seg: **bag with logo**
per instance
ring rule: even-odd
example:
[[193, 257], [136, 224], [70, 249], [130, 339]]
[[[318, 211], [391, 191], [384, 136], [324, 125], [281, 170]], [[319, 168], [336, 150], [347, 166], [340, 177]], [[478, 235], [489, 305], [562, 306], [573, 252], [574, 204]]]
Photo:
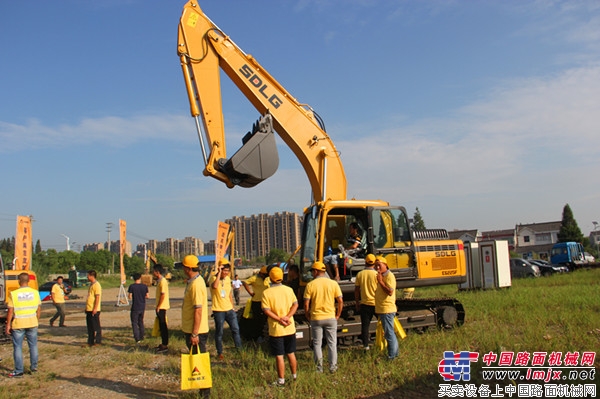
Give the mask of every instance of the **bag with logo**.
[[199, 353], [193, 354], [192, 352], [193, 346], [190, 350], [190, 354], [181, 354], [181, 389], [183, 390], [204, 389], [212, 387], [212, 377], [209, 353], [200, 353], [198, 346], [196, 344], [197, 352]]

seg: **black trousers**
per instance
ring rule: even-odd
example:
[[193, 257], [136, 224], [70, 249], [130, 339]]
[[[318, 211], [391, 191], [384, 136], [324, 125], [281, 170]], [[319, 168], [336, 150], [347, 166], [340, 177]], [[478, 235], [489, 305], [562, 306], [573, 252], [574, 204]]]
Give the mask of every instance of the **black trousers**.
[[94, 316], [91, 311], [86, 311], [86, 321], [88, 336], [88, 345], [101, 344], [102, 342], [102, 334], [100, 322], [100, 312], [97, 312]]
[[159, 321], [159, 325], [162, 343], [163, 346], [168, 346], [169, 339], [169, 335], [166, 317], [166, 311], [165, 309], [161, 309], [157, 312], [157, 316]]
[[370, 338], [370, 334], [369, 329], [371, 321], [375, 314], [375, 306], [360, 304], [361, 329], [361, 337], [364, 348], [369, 345]]

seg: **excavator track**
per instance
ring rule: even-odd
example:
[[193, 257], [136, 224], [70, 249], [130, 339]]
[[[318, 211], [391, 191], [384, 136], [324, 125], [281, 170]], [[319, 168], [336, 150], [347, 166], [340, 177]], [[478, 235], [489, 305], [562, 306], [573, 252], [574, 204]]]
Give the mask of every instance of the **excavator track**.
[[[400, 299], [396, 301], [398, 310], [397, 317], [404, 329], [420, 333], [429, 328], [448, 329], [461, 326], [465, 319], [464, 307], [456, 298], [428, 298]], [[357, 344], [360, 340], [361, 328], [360, 315], [355, 310], [356, 301], [345, 301], [342, 315], [338, 321], [338, 344], [352, 346]], [[310, 335], [310, 327], [304, 316], [304, 310], [299, 310], [294, 316], [297, 329], [297, 350], [311, 348]], [[370, 325], [370, 334], [374, 337], [377, 325], [377, 319], [373, 318]]]

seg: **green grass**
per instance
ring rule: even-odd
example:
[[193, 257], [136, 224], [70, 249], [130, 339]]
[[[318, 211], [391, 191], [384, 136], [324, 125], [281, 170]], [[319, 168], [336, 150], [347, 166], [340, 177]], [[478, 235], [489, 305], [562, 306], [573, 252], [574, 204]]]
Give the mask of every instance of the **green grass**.
[[[359, 349], [338, 348], [338, 373], [315, 373], [311, 351], [298, 352], [298, 381], [283, 388], [270, 387], [270, 383], [276, 379], [274, 359], [259, 348], [246, 345], [240, 352], [234, 352], [229, 332], [225, 333], [225, 362], [212, 361], [213, 383], [212, 398], [324, 398], [331, 399], [354, 398], [436, 398], [440, 383], [445, 383], [436, 370], [444, 351], [475, 351], [482, 355], [489, 352], [499, 354], [504, 351], [521, 352], [572, 352], [597, 351], [600, 345], [600, 268], [536, 279], [513, 280], [512, 288], [488, 291], [459, 292], [454, 286], [420, 288], [414, 294], [419, 297], [454, 296], [463, 303], [466, 313], [465, 324], [459, 328], [443, 331], [432, 329], [423, 333], [409, 332], [407, 338], [400, 342], [400, 357], [392, 362], [387, 361], [385, 355], [374, 350], [365, 352]], [[77, 349], [65, 348], [79, 361], [83, 370], [95, 367], [118, 369], [125, 381], [141, 380], [157, 382], [153, 390], [145, 390], [141, 397], [154, 397], [159, 390], [162, 397], [197, 398], [195, 391], [179, 391], [180, 365], [179, 349], [186, 347], [179, 331], [172, 331], [169, 356], [156, 355], [150, 351], [135, 349], [131, 344], [130, 327], [106, 330], [104, 336], [107, 342], [123, 344], [119, 351], [112, 345], [87, 351], [85, 356], [76, 353]], [[17, 391], [0, 386], [0, 398], [29, 397], [28, 390], [43, 390], [44, 384], [56, 383], [62, 379], [60, 369], [22, 380]], [[471, 383], [479, 384], [484, 383], [480, 374], [482, 366], [480, 362], [472, 368]], [[211, 330], [208, 349], [214, 356], [214, 341]], [[57, 357], [57, 351], [51, 350], [41, 356]], [[600, 366], [600, 355], [594, 366]], [[291, 377], [286, 369], [288, 382]]]
[[[512, 288], [490, 291], [458, 292], [455, 287], [435, 287], [418, 289], [416, 295], [422, 297], [452, 296], [460, 299], [466, 311], [466, 320], [463, 327], [447, 331], [430, 330], [422, 334], [410, 333], [400, 344], [400, 358], [388, 363], [383, 354], [373, 351], [365, 352], [355, 349], [339, 349], [339, 371], [335, 374], [319, 374], [314, 371], [311, 351], [297, 353], [299, 364], [299, 381], [284, 389], [275, 389], [266, 385], [276, 377], [272, 358], [260, 351], [246, 349], [230, 363], [213, 367], [215, 397], [262, 398], [365, 398], [388, 393], [385, 397], [437, 397], [437, 391], [443, 380], [436, 371], [444, 351], [476, 351], [482, 355], [489, 352], [551, 352], [596, 351], [600, 346], [600, 269], [536, 279], [514, 280]], [[472, 383], [484, 383], [479, 374], [480, 365], [473, 368]], [[596, 368], [600, 362], [596, 359]]]

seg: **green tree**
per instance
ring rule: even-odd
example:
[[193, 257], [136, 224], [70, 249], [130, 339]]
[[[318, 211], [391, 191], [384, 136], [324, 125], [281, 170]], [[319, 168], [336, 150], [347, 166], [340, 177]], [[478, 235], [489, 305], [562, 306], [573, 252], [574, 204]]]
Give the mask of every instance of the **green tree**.
[[124, 255], [124, 265], [125, 273], [128, 278], [132, 275], [137, 272], [139, 273], [143, 273], [145, 269], [145, 265], [143, 259], [139, 257], [135, 256], [131, 257], [127, 255]]
[[0, 250], [2, 250], [8, 252], [12, 252], [14, 255], [14, 237], [12, 237], [12, 239], [7, 238], [3, 239], [0, 242]]
[[[80, 262], [76, 269], [80, 270], [95, 270], [99, 273], [106, 273], [111, 267], [113, 254], [106, 250], [101, 250], [96, 252], [86, 251], [81, 252], [80, 257]], [[114, 262], [118, 262], [118, 258]]]
[[269, 252], [265, 258], [265, 263], [268, 265], [279, 262], [286, 262], [289, 256], [285, 251], [281, 249], [274, 248], [269, 251]]
[[575, 219], [572, 211], [568, 203], [563, 207], [562, 221], [560, 230], [558, 234], [558, 242], [577, 242], [581, 243], [583, 240], [583, 235]]
[[413, 218], [413, 228], [416, 230], [426, 230], [426, 226], [419, 209], [417, 206]]
[[35, 249], [34, 253], [40, 253], [42, 252], [42, 248], [41, 245], [39, 238], [36, 242]]

